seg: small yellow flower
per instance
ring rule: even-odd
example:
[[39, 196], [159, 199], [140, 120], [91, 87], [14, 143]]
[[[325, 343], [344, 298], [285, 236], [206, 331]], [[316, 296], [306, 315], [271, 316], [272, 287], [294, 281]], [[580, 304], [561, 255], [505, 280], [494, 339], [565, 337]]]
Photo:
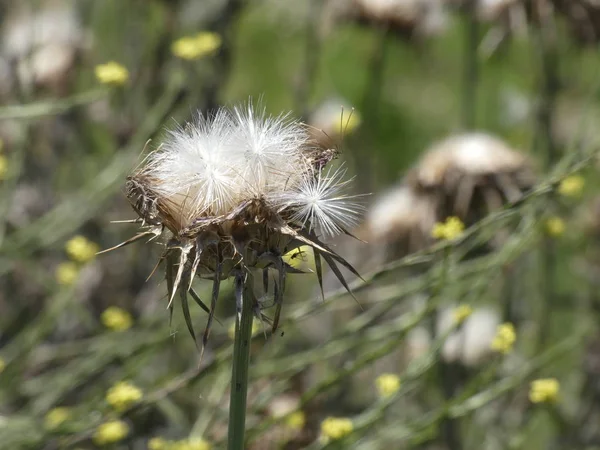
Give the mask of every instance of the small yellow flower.
[[5, 179], [8, 172], [8, 162], [7, 158], [3, 155], [0, 155], [0, 181], [4, 180]]
[[540, 379], [532, 381], [530, 385], [529, 399], [532, 403], [553, 402], [557, 400], [560, 388], [560, 385], [557, 379], [553, 378], [549, 378], [545, 379]]
[[51, 409], [45, 416], [44, 421], [44, 427], [48, 430], [54, 430], [61, 426], [65, 422], [71, 418], [72, 414], [70, 408], [64, 407], [59, 407]]
[[341, 135], [348, 135], [355, 131], [361, 124], [362, 120], [360, 113], [356, 110], [352, 109], [348, 114], [336, 115], [336, 117], [332, 117], [333, 123], [333, 129], [337, 131]]
[[497, 329], [496, 335], [492, 341], [491, 346], [492, 350], [505, 354], [509, 353], [512, 349], [516, 340], [516, 333], [514, 327], [512, 323], [505, 323], [498, 326]]
[[99, 82], [103, 84], [119, 86], [124, 84], [128, 81], [129, 77], [129, 73], [127, 69], [122, 65], [114, 61], [111, 61], [104, 64], [100, 64], [96, 66], [95, 71], [95, 75]]
[[306, 422], [306, 418], [303, 411], [296, 411], [291, 414], [287, 416], [285, 420], [285, 424], [290, 428], [295, 430], [299, 430], [303, 428]]
[[104, 311], [101, 316], [101, 320], [105, 327], [114, 331], [123, 331], [128, 329], [133, 325], [133, 320], [129, 312], [126, 311], [119, 307], [111, 306]]
[[209, 443], [203, 439], [199, 438], [190, 438], [190, 439], [178, 441], [167, 447], [170, 450], [210, 450], [211, 448]]
[[93, 441], [98, 445], [102, 446], [118, 442], [124, 439], [129, 433], [129, 426], [125, 422], [118, 420], [107, 422], [100, 425], [96, 430], [93, 436]]
[[301, 246], [285, 254], [282, 258], [284, 262], [297, 269], [308, 269], [315, 270], [314, 265], [314, 258], [312, 248], [308, 246]]
[[321, 427], [321, 441], [326, 442], [330, 440], [337, 440], [342, 438], [352, 433], [354, 427], [351, 419], [347, 418], [328, 417], [322, 422]]
[[0, 373], [1, 373], [5, 370], [6, 366], [6, 361], [5, 363], [4, 359], [0, 358]]
[[151, 438], [148, 442], [148, 450], [165, 450], [169, 447], [169, 442], [163, 438], [161, 437], [153, 437], [155, 438]]
[[457, 217], [451, 216], [443, 223], [436, 223], [432, 231], [432, 237], [437, 239], [448, 240], [452, 240], [457, 238], [463, 233], [464, 229], [464, 223]]
[[106, 399], [107, 403], [113, 407], [116, 411], [124, 411], [141, 399], [143, 394], [141, 390], [133, 384], [125, 382], [119, 382], [107, 391]]
[[581, 194], [585, 185], [585, 179], [580, 175], [571, 175], [562, 180], [558, 188], [558, 193], [566, 197], [579, 197]]
[[565, 223], [563, 219], [559, 217], [549, 217], [546, 222], [546, 230], [547, 234], [553, 237], [558, 237], [564, 234], [566, 227]]
[[73, 262], [63, 262], [58, 265], [55, 273], [55, 277], [58, 283], [62, 285], [68, 286], [73, 284], [77, 280], [79, 273], [79, 267]]
[[[261, 325], [259, 321], [255, 320], [254, 320], [252, 324], [252, 335], [253, 337], [259, 333], [261, 332]], [[229, 326], [228, 331], [228, 335], [230, 339], [234, 339], [235, 337], [235, 321]]]
[[211, 54], [220, 48], [222, 42], [221, 38], [218, 34], [210, 32], [201, 32], [196, 35], [183, 37], [172, 43], [172, 51], [174, 55], [180, 58], [188, 60], [194, 60]]
[[400, 379], [396, 374], [386, 373], [381, 375], [375, 380], [375, 384], [380, 397], [385, 398], [389, 397], [396, 393], [400, 389], [401, 383]]
[[453, 316], [454, 320], [457, 325], [461, 324], [465, 320], [473, 313], [473, 310], [471, 306], [464, 304], [457, 306], [453, 312]]
[[90, 261], [95, 258], [96, 254], [99, 250], [99, 246], [95, 243], [80, 235], [78, 235], [69, 240], [65, 245], [65, 249], [69, 257], [73, 260], [80, 263], [85, 263]]

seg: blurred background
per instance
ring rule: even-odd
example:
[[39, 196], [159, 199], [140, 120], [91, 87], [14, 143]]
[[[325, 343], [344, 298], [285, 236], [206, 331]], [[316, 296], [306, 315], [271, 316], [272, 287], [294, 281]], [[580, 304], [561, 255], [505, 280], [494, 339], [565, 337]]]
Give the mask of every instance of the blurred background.
[[[600, 449], [600, 296], [600, 203], [595, 152], [600, 138], [599, 54], [600, 6], [596, 0], [22, 0], [3, 0], [0, 11], [0, 449], [94, 449], [204, 450], [226, 448], [234, 302], [231, 284], [223, 284], [214, 326], [202, 362], [178, 307], [170, 321], [161, 269], [148, 279], [161, 253], [159, 245], [139, 243], [96, 256], [136, 234], [136, 224], [111, 222], [136, 218], [123, 193], [125, 178], [148, 150], [157, 148], [165, 132], [221, 105], [258, 100], [274, 115], [288, 112], [306, 123], [319, 146], [340, 151], [339, 160], [354, 178], [351, 194], [361, 194], [366, 213], [353, 233], [330, 243], [362, 273], [364, 282], [346, 274], [357, 299], [346, 294], [335, 274], [326, 273], [324, 302], [313, 273], [289, 276], [280, 329], [273, 335], [257, 320], [253, 338], [247, 449], [351, 448], [364, 449]], [[315, 266], [308, 251], [288, 255], [290, 264], [310, 272]], [[205, 329], [207, 314], [196, 306], [191, 312], [196, 331]], [[199, 280], [194, 286], [202, 299], [210, 297], [210, 284]]]

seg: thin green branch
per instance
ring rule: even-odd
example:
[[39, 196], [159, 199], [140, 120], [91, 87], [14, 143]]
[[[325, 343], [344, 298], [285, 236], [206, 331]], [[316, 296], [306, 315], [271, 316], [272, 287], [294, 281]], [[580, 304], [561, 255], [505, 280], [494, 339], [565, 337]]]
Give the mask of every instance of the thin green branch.
[[30, 120], [63, 113], [73, 108], [91, 103], [107, 96], [109, 92], [107, 89], [96, 89], [77, 94], [67, 98], [26, 104], [11, 105], [0, 107], [0, 120], [17, 119], [26, 119]]

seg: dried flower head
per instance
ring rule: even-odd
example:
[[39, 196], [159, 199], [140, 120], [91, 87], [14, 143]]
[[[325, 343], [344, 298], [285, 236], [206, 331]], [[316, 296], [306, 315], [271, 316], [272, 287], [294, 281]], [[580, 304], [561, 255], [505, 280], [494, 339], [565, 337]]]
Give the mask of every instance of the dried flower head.
[[431, 240], [431, 231], [437, 221], [435, 205], [429, 196], [417, 192], [408, 185], [400, 185], [389, 190], [376, 199], [367, 212], [363, 230], [360, 236], [365, 238], [368, 242], [379, 243], [385, 246], [390, 257], [399, 257], [426, 246]]
[[390, 29], [401, 36], [409, 38], [416, 35], [430, 36], [439, 34], [448, 26], [449, 18], [443, 0], [339, 0], [333, 3], [334, 10], [330, 13], [336, 18], [347, 18], [358, 22]]
[[553, 0], [554, 6], [558, 12], [566, 17], [569, 23], [571, 31], [577, 40], [583, 45], [596, 45], [600, 39], [600, 5], [597, 0]]
[[438, 214], [445, 218], [451, 215], [455, 215], [468, 225], [481, 218], [485, 213], [499, 208], [506, 202], [514, 202], [521, 198], [524, 191], [532, 187], [534, 180], [533, 172], [527, 158], [493, 136], [481, 133], [472, 133], [453, 136], [433, 145], [409, 175], [407, 181], [415, 190], [434, 196]]
[[497, 311], [488, 307], [483, 307], [472, 310], [468, 305], [460, 305], [456, 307], [442, 309], [438, 317], [436, 328], [438, 334], [450, 333], [443, 344], [441, 356], [445, 362], [452, 363], [459, 363], [467, 367], [475, 367], [484, 363], [492, 354], [492, 341], [496, 338], [497, 328], [500, 323], [500, 316]]
[[[338, 267], [338, 263], [355, 273], [352, 267], [320, 240], [319, 234], [332, 235], [345, 232], [355, 224], [360, 208], [353, 197], [344, 193], [348, 186], [344, 168], [333, 169], [325, 167], [335, 155], [313, 145], [305, 126], [287, 116], [268, 117], [263, 109], [256, 109], [251, 104], [230, 110], [222, 109], [210, 117], [199, 116], [195, 122], [169, 132], [161, 146], [149, 155], [127, 180], [126, 193], [142, 224], [142, 231], [116, 248], [143, 238], [165, 237], [165, 250], [160, 260], [165, 262], [170, 309], [178, 289], [188, 329], [195, 339], [187, 302], [187, 292], [210, 314], [203, 338], [204, 345], [209, 335], [221, 280], [233, 277], [238, 315], [247, 294], [257, 315], [264, 320], [261, 309], [270, 303], [276, 306], [271, 328], [277, 329], [287, 274], [300, 272], [285, 262], [282, 255], [304, 245], [312, 246], [318, 278], [322, 281], [321, 258], [326, 261], [343, 284], [347, 285]], [[204, 304], [191, 287], [195, 275], [213, 280], [213, 288], [210, 308]], [[248, 288], [257, 270], [262, 275], [263, 291], [259, 296]]]

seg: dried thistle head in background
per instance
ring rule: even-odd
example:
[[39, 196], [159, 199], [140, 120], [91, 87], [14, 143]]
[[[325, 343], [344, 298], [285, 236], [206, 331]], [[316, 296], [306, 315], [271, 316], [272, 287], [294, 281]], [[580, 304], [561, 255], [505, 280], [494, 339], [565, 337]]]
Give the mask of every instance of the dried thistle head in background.
[[575, 37], [581, 44], [588, 45], [592, 45], [597, 44], [600, 39], [600, 3], [596, 0], [554, 0], [553, 3], [557, 11], [567, 18], [571, 31]]
[[409, 38], [415, 35], [433, 36], [441, 34], [446, 28], [449, 22], [449, 18], [443, 0], [336, 0], [328, 4], [329, 9], [328, 13], [334, 21], [343, 19], [352, 20], [357, 22], [388, 29], [401, 36]]
[[531, 165], [528, 159], [497, 138], [483, 133], [470, 133], [450, 137], [432, 145], [413, 169], [411, 169], [400, 185], [385, 193], [370, 207], [359, 236], [372, 243], [385, 245], [387, 253], [392, 252], [389, 256], [398, 257], [425, 247], [433, 242], [431, 232], [436, 222], [442, 222], [452, 216], [459, 217], [464, 223], [471, 225], [489, 213], [501, 207], [506, 203], [518, 200], [526, 190], [533, 186], [535, 179]]
[[[334, 154], [314, 146], [304, 125], [285, 116], [272, 117], [250, 105], [229, 110], [221, 109], [211, 117], [199, 116], [195, 122], [170, 132], [160, 147], [149, 155], [127, 180], [126, 193], [142, 224], [141, 232], [118, 247], [146, 237], [153, 239], [165, 236], [165, 247], [159, 263], [165, 261], [170, 308], [178, 289], [188, 330], [195, 337], [187, 303], [187, 292], [210, 314], [203, 338], [204, 345], [209, 335], [221, 280], [234, 277], [237, 308], [241, 312], [242, 291], [251, 281], [255, 269], [262, 274], [263, 292], [251, 300], [256, 314], [263, 319], [261, 309], [267, 297], [271, 297], [276, 307], [272, 323], [273, 330], [277, 329], [287, 273], [300, 272], [282, 260], [283, 255], [305, 244], [313, 248], [317, 277], [322, 280], [321, 257], [326, 261], [343, 284], [347, 285], [338, 267], [338, 263], [355, 272], [353, 268], [320, 240], [319, 235], [331, 236], [344, 232], [355, 224], [360, 206], [344, 192], [348, 185], [343, 167], [336, 169], [326, 168]], [[210, 308], [203, 304], [191, 287], [196, 275], [214, 280]], [[276, 272], [273, 285], [269, 289], [270, 271]]]
[[437, 220], [435, 205], [429, 196], [416, 192], [409, 185], [399, 185], [383, 193], [368, 210], [364, 224], [359, 235], [369, 242], [383, 244], [385, 248], [385, 253], [391, 258], [400, 257], [426, 247], [431, 241], [431, 232]]
[[513, 202], [519, 199], [524, 191], [532, 187], [535, 179], [530, 162], [524, 155], [509, 147], [505, 142], [491, 135], [482, 133], [470, 133], [453, 136], [434, 144], [425, 154], [417, 165], [408, 175], [406, 181], [415, 191], [430, 195], [434, 198], [438, 215], [442, 217], [457, 216], [467, 223], [472, 223], [480, 219], [489, 212], [499, 208], [507, 202]]

